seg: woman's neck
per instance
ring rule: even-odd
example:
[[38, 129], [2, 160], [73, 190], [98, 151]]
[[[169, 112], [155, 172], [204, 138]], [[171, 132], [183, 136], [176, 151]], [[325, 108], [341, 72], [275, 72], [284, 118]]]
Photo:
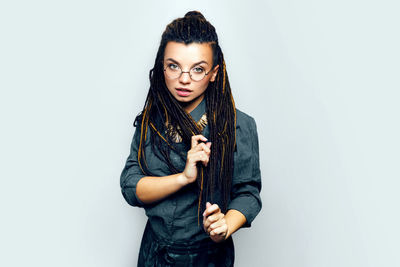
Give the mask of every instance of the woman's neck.
[[184, 110], [189, 114], [190, 113], [201, 103], [204, 98], [204, 95], [202, 95], [197, 98], [189, 102], [181, 102], [181, 105]]

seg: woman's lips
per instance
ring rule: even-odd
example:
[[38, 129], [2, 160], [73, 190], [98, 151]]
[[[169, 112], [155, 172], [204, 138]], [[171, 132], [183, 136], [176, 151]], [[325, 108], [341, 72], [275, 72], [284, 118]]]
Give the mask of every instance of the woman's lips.
[[178, 95], [181, 96], [187, 96], [191, 94], [191, 90], [184, 88], [176, 88], [177, 92]]

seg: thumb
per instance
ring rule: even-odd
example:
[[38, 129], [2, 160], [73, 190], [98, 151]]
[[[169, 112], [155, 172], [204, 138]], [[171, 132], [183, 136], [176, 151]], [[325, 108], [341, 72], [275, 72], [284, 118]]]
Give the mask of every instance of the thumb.
[[211, 205], [211, 203], [209, 202], [206, 203], [206, 208], [209, 208]]

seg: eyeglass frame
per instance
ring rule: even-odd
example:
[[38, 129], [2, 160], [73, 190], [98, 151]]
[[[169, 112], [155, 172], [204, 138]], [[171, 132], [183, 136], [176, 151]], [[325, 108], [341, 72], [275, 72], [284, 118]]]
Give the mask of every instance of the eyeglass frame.
[[[178, 66], [181, 71], [180, 75], [178, 77], [174, 78], [172, 78], [167, 75], [168, 78], [173, 79], [179, 79], [182, 75], [182, 73], [188, 73], [190, 78], [191, 78], [192, 81], [198, 82], [203, 80], [212, 70], [212, 69], [208, 71], [208, 73], [206, 72], [203, 78], [199, 80], [194, 80], [191, 75], [190, 70], [188, 71], [184, 71], [179, 67], [181, 66]], [[164, 72], [166, 72], [166, 68], [168, 67], [163, 67]], [[194, 67], [191, 69], [192, 70]]]

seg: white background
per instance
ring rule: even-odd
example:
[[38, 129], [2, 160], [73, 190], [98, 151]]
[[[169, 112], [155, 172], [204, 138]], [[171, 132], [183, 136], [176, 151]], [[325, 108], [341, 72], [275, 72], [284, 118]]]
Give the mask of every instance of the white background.
[[0, 5], [0, 111], [1, 133], [0, 144], [1, 266], [114, 267], [135, 266], [146, 218], [143, 210], [129, 206], [120, 194], [119, 177], [128, 154], [133, 130], [132, 122], [143, 107], [149, 85], [148, 72], [152, 68], [162, 32], [169, 22], [191, 10], [200, 10], [217, 29], [237, 107], [255, 118], [259, 133], [263, 208], [250, 229], [242, 229], [234, 234], [237, 266], [306, 267], [363, 267], [400, 266], [399, 166], [400, 158], [399, 95], [400, 47], [398, 5], [396, 1], [361, 1], [351, 0], [321, 1], [140, 1], [104, 0], [42, 1], [3, 1]]

